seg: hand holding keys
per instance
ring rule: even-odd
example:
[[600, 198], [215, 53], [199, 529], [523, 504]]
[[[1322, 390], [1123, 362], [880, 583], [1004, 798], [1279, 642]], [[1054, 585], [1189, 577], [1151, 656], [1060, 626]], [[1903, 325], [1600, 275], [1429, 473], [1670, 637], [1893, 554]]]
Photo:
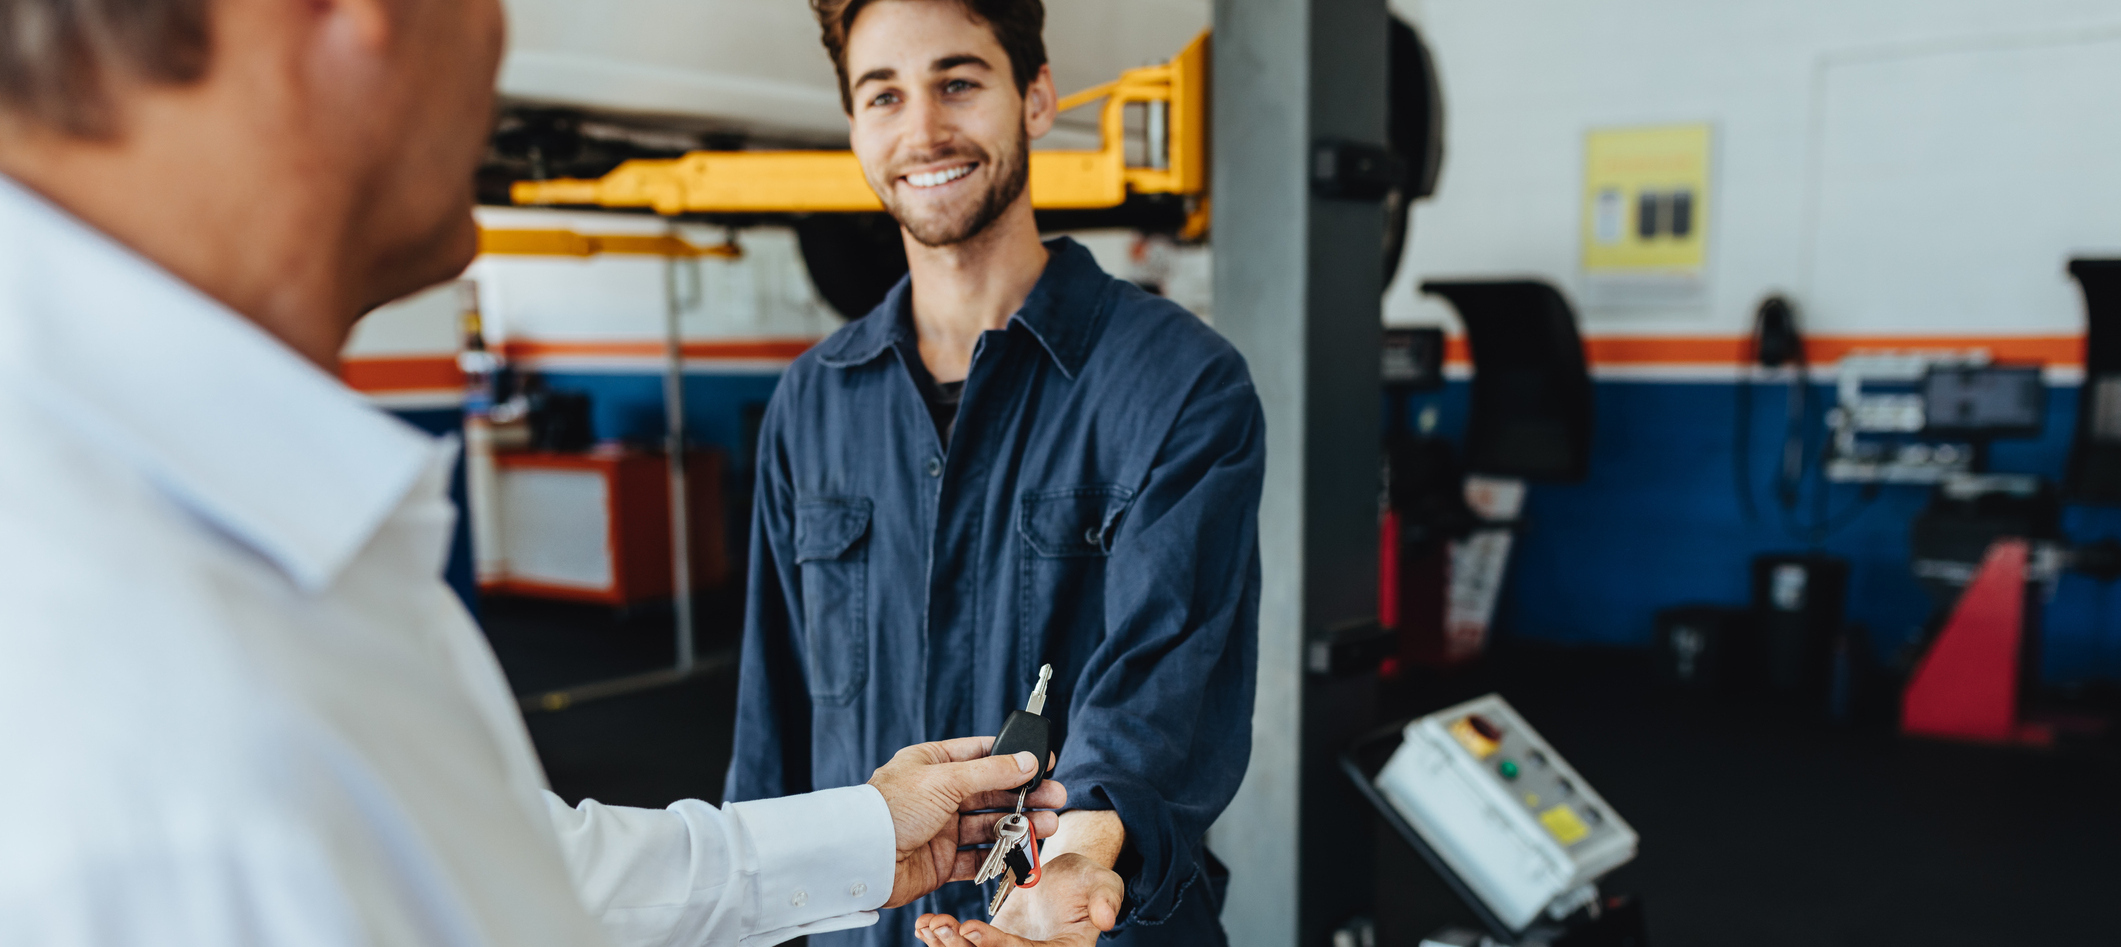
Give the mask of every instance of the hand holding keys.
[[[996, 843], [973, 880], [981, 884], [998, 877], [1003, 879], [988, 907], [990, 917], [998, 913], [1014, 888], [1035, 886], [1039, 881], [1040, 868], [1036, 836], [1023, 812], [1025, 798], [1044, 778], [1046, 770], [1036, 770], [1030, 781], [1017, 789], [1018, 799], [1016, 811], [996, 824]], [[1048, 720], [1042, 715], [1052, 670], [1051, 665], [1044, 665], [1025, 709], [1011, 712], [993, 746], [993, 755], [1032, 752], [1037, 759], [1050, 760]]]

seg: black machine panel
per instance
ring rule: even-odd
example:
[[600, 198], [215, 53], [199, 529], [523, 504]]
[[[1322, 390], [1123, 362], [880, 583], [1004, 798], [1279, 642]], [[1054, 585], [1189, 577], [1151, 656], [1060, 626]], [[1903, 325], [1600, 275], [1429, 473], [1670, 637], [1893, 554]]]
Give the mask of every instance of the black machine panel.
[[1441, 388], [1444, 384], [1443, 368], [1444, 362], [1445, 339], [1442, 329], [1423, 326], [1419, 328], [1387, 329], [1384, 334], [1382, 369], [1382, 383], [1388, 387], [1406, 390], [1423, 390]]
[[2068, 270], [2079, 283], [2085, 299], [2087, 320], [2084, 380], [2080, 388], [2078, 417], [2067, 477], [2067, 491], [2072, 499], [2097, 503], [2121, 504], [2121, 259], [2080, 259], [2071, 261]]
[[1542, 280], [1499, 281], [1434, 281], [1422, 283], [1421, 291], [1448, 299], [1464, 322], [1474, 365], [1470, 421], [1467, 437], [1467, 466], [1471, 472], [1557, 481], [1581, 480], [1589, 469], [1594, 396], [1573, 310], [1558, 290]]
[[1824, 698], [1830, 686], [1834, 648], [1843, 631], [1850, 567], [1847, 560], [1815, 552], [1794, 554], [1769, 554], [1756, 557], [1752, 563], [1753, 617], [1762, 679], [1758, 682], [1774, 693]]
[[1931, 368], [1921, 384], [1925, 415], [1924, 433], [1936, 436], [1984, 437], [2037, 436], [2045, 420], [2045, 386], [2039, 366], [1986, 366], [1982, 367]]

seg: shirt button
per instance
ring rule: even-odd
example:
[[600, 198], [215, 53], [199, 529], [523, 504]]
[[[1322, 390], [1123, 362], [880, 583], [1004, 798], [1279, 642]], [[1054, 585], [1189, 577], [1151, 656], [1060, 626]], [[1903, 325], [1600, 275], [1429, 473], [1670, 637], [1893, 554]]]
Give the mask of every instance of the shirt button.
[[796, 890], [790, 900], [791, 905], [799, 908], [807, 904], [807, 893], [802, 890]]
[[937, 477], [942, 473], [944, 465], [942, 459], [938, 457], [930, 457], [925, 465], [925, 469], [928, 475], [932, 477]]
[[867, 889], [866, 884], [857, 882], [850, 887], [849, 892], [851, 897], [860, 898], [865, 894]]

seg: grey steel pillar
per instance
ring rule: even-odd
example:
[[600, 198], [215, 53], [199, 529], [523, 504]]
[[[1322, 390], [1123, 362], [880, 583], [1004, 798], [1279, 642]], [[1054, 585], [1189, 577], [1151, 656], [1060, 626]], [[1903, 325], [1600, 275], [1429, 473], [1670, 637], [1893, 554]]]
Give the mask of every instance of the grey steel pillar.
[[1305, 673], [1304, 643], [1330, 627], [1376, 615], [1383, 212], [1377, 203], [1320, 199], [1308, 183], [1312, 143], [1321, 138], [1384, 142], [1387, 50], [1386, 0], [1215, 0], [1213, 54], [1214, 324], [1245, 354], [1265, 408], [1269, 454], [1260, 525], [1264, 572], [1258, 700], [1253, 753], [1244, 787], [1209, 839], [1234, 874], [1223, 922], [1235, 947], [1322, 947], [1349, 916], [1367, 911], [1372, 895], [1370, 817], [1334, 767], [1338, 753], [1371, 719], [1371, 679], [1329, 680]]

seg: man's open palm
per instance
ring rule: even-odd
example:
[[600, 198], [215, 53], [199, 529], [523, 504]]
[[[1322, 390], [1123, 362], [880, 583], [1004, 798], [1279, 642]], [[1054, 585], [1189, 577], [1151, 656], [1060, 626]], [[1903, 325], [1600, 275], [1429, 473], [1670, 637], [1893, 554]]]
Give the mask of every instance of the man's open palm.
[[1088, 947], [1115, 924], [1124, 893], [1121, 877], [1081, 854], [1066, 853], [1043, 865], [1038, 886], [1014, 891], [993, 924], [972, 920], [960, 922], [947, 914], [924, 915], [916, 921], [916, 935], [930, 947]]

